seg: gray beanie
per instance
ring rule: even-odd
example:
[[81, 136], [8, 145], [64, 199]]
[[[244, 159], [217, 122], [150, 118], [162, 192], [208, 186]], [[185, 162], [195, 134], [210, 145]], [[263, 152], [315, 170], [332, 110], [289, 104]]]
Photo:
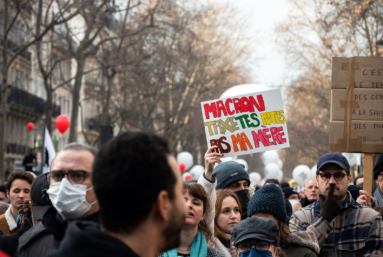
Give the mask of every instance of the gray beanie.
[[245, 180], [249, 182], [250, 185], [250, 180], [249, 175], [245, 170], [242, 164], [240, 164], [234, 161], [229, 161], [227, 162], [223, 162], [217, 165], [214, 170], [213, 175], [217, 180], [217, 184], [216, 189], [224, 189], [230, 185], [230, 184], [241, 180]]

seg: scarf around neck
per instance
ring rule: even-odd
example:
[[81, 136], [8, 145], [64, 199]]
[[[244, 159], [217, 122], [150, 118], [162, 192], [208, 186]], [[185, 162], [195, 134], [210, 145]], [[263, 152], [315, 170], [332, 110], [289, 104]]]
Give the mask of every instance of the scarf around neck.
[[[191, 251], [190, 253], [190, 257], [206, 257], [207, 255], [207, 243], [205, 237], [203, 233], [200, 229], [198, 229], [197, 234], [192, 243]], [[177, 257], [178, 255], [178, 249], [176, 248], [163, 253], [164, 257]]]
[[374, 197], [375, 199], [375, 205], [378, 206], [383, 206], [383, 193], [381, 191], [379, 185], [375, 191]]

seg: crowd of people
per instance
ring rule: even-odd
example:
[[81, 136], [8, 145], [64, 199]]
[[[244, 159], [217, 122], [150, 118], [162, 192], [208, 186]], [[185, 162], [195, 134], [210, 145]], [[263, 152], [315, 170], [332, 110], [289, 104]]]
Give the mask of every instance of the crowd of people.
[[342, 257], [371, 256], [383, 256], [383, 225], [382, 220], [383, 198], [383, 157], [379, 158], [374, 168], [374, 178], [379, 186], [371, 195], [356, 186], [357, 194], [351, 194], [349, 185], [351, 181], [350, 166], [346, 158], [339, 153], [329, 153], [320, 157], [317, 164], [316, 178], [308, 181], [303, 191], [298, 193], [286, 183], [273, 179], [266, 180], [263, 186], [257, 185], [255, 192], [251, 195], [249, 189], [251, 181], [242, 164], [232, 161], [222, 162], [223, 154], [216, 152], [216, 146], [209, 148], [205, 155], [205, 171], [199, 179], [183, 181], [176, 159], [171, 153], [166, 140], [156, 135], [129, 132], [117, 136], [98, 150], [92, 147], [77, 143], [67, 144], [51, 162], [51, 172], [34, 177], [29, 171], [19, 171], [11, 173], [5, 186], [0, 186], [0, 243], [0, 256], [96, 257], [100, 256], [165, 257], [251, 257], [260, 256], [285, 257], [338, 256]]

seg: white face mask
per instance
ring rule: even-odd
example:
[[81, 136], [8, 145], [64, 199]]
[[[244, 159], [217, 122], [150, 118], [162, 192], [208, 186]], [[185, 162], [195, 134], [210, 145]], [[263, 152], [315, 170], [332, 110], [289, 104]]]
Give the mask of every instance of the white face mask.
[[61, 182], [53, 183], [47, 191], [52, 204], [58, 212], [64, 219], [71, 220], [76, 219], [84, 215], [91, 207], [96, 201], [90, 204], [86, 201], [86, 192], [94, 187], [87, 189], [87, 185], [77, 184], [71, 184], [68, 180], [64, 178]]

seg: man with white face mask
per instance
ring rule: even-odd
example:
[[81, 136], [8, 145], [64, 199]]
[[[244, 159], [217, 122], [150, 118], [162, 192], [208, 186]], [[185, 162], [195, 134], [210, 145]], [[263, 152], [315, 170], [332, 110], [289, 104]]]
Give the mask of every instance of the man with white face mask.
[[68, 221], [80, 219], [91, 221], [98, 222], [99, 211], [99, 207], [93, 187], [92, 180], [92, 167], [95, 156], [97, 152], [95, 148], [77, 143], [71, 143], [64, 147], [62, 151], [57, 154], [51, 165], [51, 172], [46, 174], [47, 180], [50, 186], [46, 193], [54, 206], [47, 210], [42, 219], [43, 220], [19, 238], [19, 246], [15, 256], [21, 257], [32, 256], [45, 256], [52, 250], [57, 249], [65, 233]]

